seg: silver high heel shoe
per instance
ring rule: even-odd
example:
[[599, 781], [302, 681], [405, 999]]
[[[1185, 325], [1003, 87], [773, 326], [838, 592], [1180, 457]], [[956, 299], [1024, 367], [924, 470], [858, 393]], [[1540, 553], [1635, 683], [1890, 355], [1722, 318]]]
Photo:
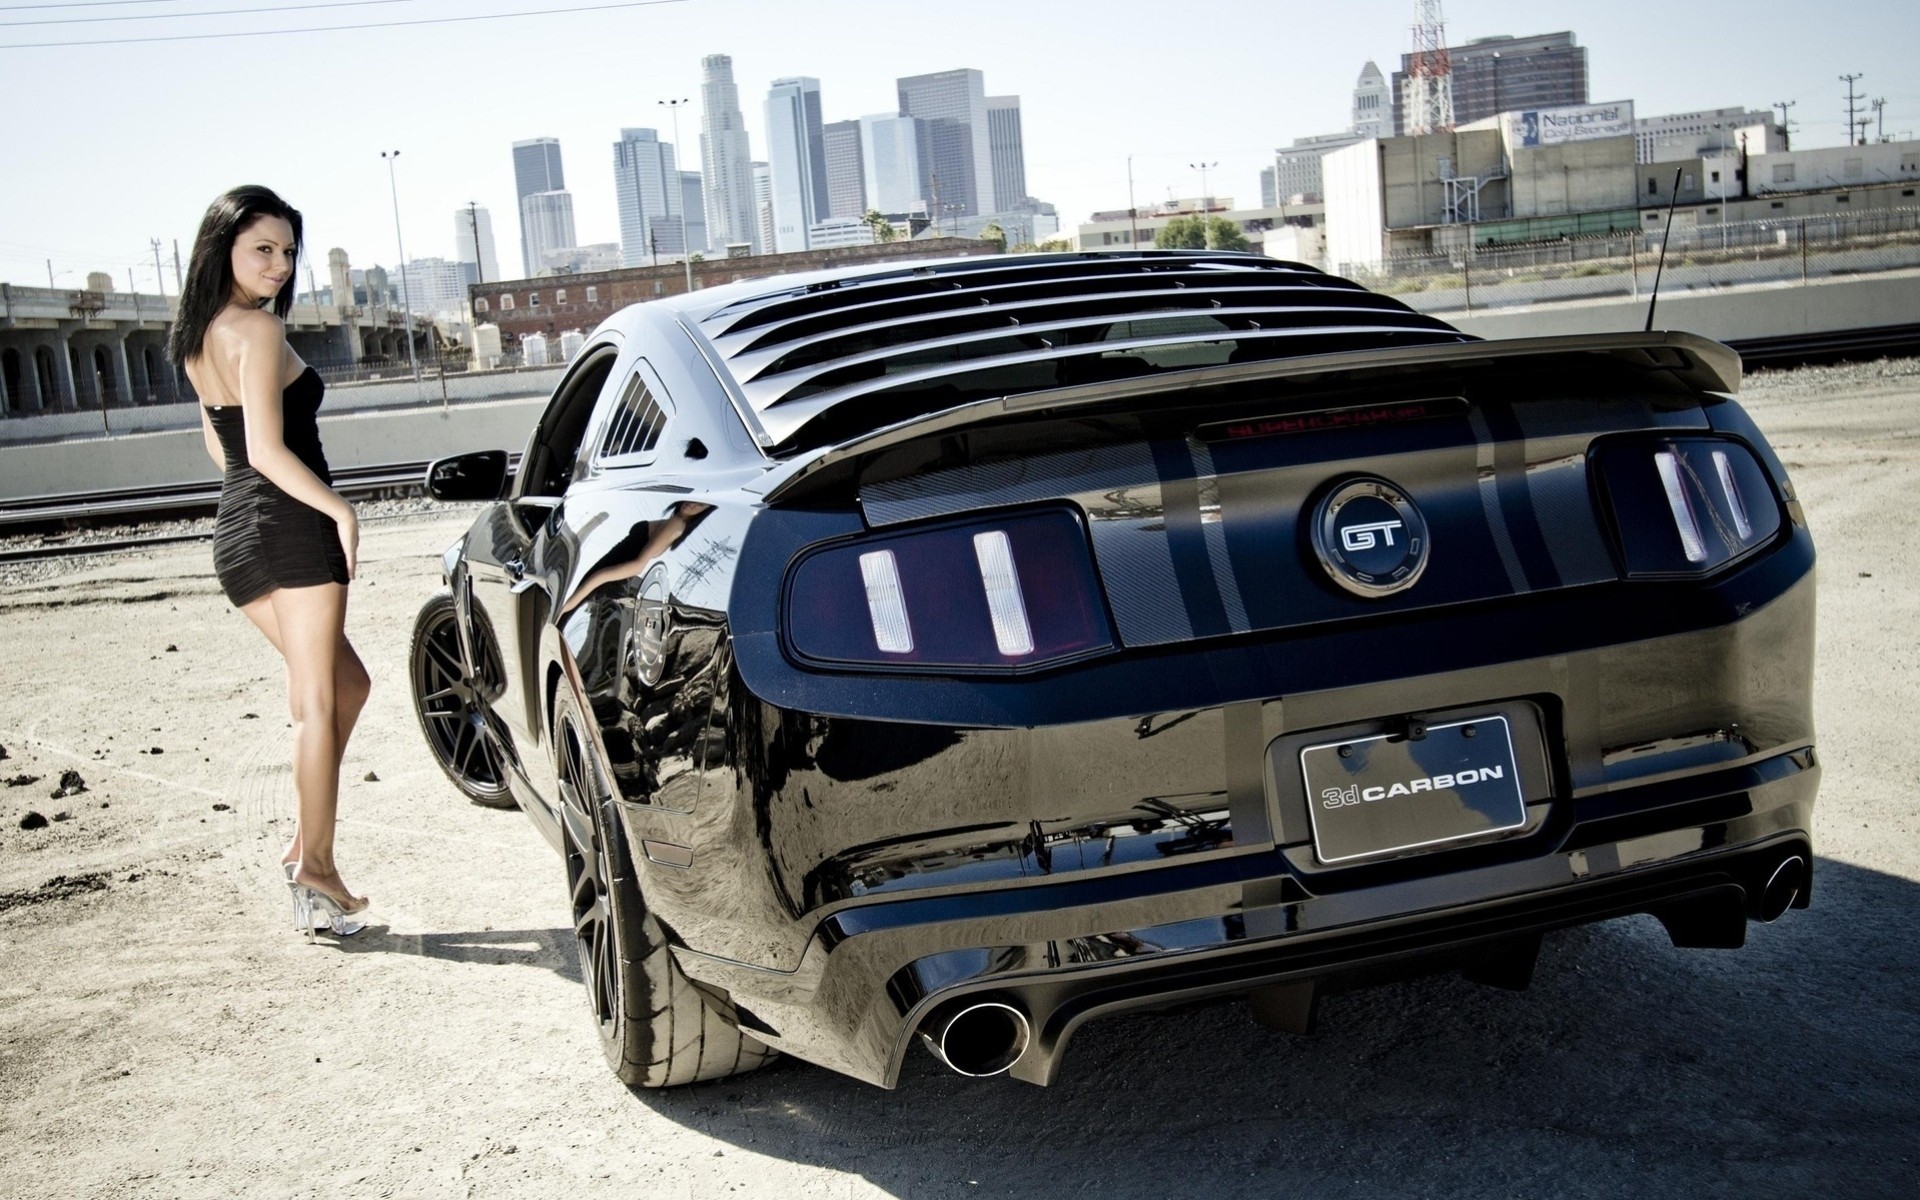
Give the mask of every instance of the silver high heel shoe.
[[328, 927], [325, 917], [319, 917], [317, 925], [311, 906], [303, 904], [301, 893], [304, 889], [293, 880], [297, 867], [297, 863], [283, 863], [283, 869], [292, 900], [294, 914], [293, 927], [296, 932], [309, 933], [315, 929]]
[[[296, 902], [297, 928], [303, 928], [310, 941], [313, 931], [324, 929], [339, 937], [353, 936], [365, 928], [365, 917], [370, 905], [349, 912], [330, 896], [311, 887], [296, 885]], [[304, 925], [299, 923], [299, 918], [304, 918]]]

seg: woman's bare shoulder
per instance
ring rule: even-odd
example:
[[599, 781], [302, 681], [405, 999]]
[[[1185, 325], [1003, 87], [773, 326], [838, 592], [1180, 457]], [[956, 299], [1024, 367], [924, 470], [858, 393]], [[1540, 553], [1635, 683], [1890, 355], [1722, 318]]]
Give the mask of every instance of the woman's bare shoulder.
[[244, 350], [275, 349], [285, 342], [285, 323], [269, 310], [234, 307], [230, 307], [216, 315], [208, 327], [207, 338], [210, 344], [230, 354], [235, 354]]

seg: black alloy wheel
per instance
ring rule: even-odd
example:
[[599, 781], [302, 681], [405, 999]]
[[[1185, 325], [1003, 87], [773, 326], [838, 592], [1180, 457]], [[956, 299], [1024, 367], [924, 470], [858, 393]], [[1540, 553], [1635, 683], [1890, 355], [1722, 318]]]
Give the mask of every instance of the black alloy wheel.
[[739, 1029], [737, 1014], [722, 1001], [707, 995], [680, 971], [664, 931], [644, 905], [635, 867], [623, 837], [621, 819], [596, 745], [565, 685], [556, 701], [553, 740], [561, 798], [560, 817], [572, 921], [581, 970], [603, 1054], [618, 1079], [632, 1086], [657, 1088], [725, 1077], [754, 1069], [777, 1056], [777, 1052]]
[[505, 734], [485, 699], [495, 692], [485, 646], [470, 650], [461, 635], [457, 608], [451, 594], [442, 590], [421, 608], [412, 636], [410, 682], [415, 712], [424, 738], [450, 781], [475, 804], [508, 810], [517, 807], [506, 781]]

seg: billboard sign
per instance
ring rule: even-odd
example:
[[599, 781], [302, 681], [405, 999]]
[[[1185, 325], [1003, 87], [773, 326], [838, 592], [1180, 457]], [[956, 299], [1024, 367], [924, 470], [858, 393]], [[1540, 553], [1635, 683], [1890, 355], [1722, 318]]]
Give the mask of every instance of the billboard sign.
[[1541, 147], [1620, 136], [1631, 136], [1635, 133], [1632, 101], [1624, 101], [1605, 104], [1582, 105], [1519, 111], [1508, 115], [1508, 135], [1510, 144], [1517, 147]]

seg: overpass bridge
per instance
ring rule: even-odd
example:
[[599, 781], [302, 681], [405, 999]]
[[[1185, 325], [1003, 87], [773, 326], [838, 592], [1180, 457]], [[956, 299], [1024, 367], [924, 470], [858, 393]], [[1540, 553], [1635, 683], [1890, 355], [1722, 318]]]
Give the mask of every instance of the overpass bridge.
[[[0, 419], [171, 404], [195, 399], [190, 383], [165, 359], [164, 346], [178, 297], [139, 293], [28, 287], [0, 283]], [[288, 341], [305, 361], [317, 367], [407, 361], [405, 314], [385, 306], [330, 306], [297, 303], [287, 320]], [[415, 321], [415, 353], [423, 357], [431, 353], [431, 322]]]

